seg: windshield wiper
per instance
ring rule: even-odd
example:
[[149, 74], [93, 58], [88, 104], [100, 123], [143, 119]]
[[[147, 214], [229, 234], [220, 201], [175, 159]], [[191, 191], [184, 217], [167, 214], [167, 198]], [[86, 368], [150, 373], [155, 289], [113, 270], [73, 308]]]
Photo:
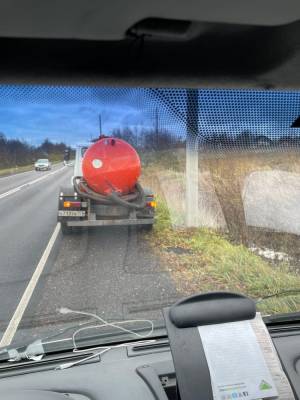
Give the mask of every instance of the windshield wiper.
[[[300, 321], [300, 309], [299, 311], [287, 313], [268, 315], [263, 316], [263, 318], [266, 324], [271, 325], [272, 323], [279, 324], [277, 323], [283, 324], [287, 324]], [[300, 295], [300, 288], [294, 288], [290, 289], [286, 289], [273, 294], [267, 295], [255, 300], [256, 304], [260, 304], [266, 300], [274, 298], [279, 298], [285, 296], [287, 296]]]
[[274, 298], [279, 297], [290, 295], [299, 295], [300, 293], [300, 288], [294, 288], [292, 289], [288, 289], [275, 293], [261, 297], [257, 299], [255, 299], [256, 304], [258, 304], [270, 298]]

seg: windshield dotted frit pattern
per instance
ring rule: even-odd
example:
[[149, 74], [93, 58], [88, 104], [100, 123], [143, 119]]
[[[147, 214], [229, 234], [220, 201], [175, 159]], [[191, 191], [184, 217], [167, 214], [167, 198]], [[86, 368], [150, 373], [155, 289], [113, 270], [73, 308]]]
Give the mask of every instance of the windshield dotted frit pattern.
[[[182, 297], [201, 292], [226, 290], [243, 293], [253, 298], [268, 298], [257, 303], [263, 312], [273, 314], [299, 311], [300, 229], [300, 185], [299, 130], [291, 127], [300, 114], [300, 93], [293, 91], [219, 89], [127, 88], [106, 87], [2, 85], [0, 91], [0, 210], [1, 217], [0, 244], [1, 263], [0, 268], [0, 347], [23, 342], [33, 337], [69, 337], [65, 345], [73, 346], [72, 336], [75, 331], [76, 345], [87, 335], [96, 335], [100, 343], [132, 338], [132, 330], [146, 336], [153, 321], [151, 335], [159, 334], [163, 326], [162, 308], [170, 305]], [[117, 137], [129, 143], [139, 155], [141, 166], [140, 184], [147, 196], [146, 206], [155, 208], [153, 228], [122, 225], [67, 229], [64, 219], [58, 219], [58, 206], [69, 210], [59, 209], [62, 214], [81, 222], [86, 208], [90, 207], [88, 214], [96, 221], [101, 219], [102, 208], [88, 202], [78, 194], [74, 198], [73, 175], [77, 159], [81, 161], [87, 148], [98, 139], [100, 135]], [[49, 168], [35, 168], [35, 164], [48, 158], [50, 163]], [[115, 218], [120, 210], [116, 206], [105, 219]], [[32, 291], [23, 296], [28, 284]], [[93, 315], [92, 325], [87, 317]]]
[[[98, 106], [100, 111], [102, 105], [108, 107], [117, 104], [121, 107], [135, 109], [139, 116], [140, 122], [124, 118], [123, 125], [146, 125], [154, 122], [157, 109], [159, 109], [159, 118], [161, 125], [171, 127], [175, 136], [181, 135], [185, 139], [187, 128], [187, 122], [189, 118], [197, 120], [197, 129], [193, 126], [194, 134], [200, 136], [203, 142], [211, 142], [215, 145], [233, 146], [237, 143], [239, 147], [249, 145], [251, 141], [269, 142], [274, 141], [281, 146], [298, 139], [297, 129], [290, 127], [299, 115], [300, 94], [298, 92], [251, 90], [215, 89], [171, 89], [149, 88], [109, 88], [50, 86], [0, 86], [1, 95], [0, 104], [7, 106], [28, 105], [67, 105], [77, 104]], [[239, 141], [239, 135], [243, 135]]]

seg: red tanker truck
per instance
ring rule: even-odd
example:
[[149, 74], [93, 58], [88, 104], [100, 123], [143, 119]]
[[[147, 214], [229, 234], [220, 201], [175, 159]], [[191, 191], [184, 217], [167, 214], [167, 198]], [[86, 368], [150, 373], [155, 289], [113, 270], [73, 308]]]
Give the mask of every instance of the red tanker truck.
[[118, 225], [127, 226], [136, 225], [148, 230], [153, 227], [156, 203], [152, 191], [142, 187], [138, 181], [141, 171], [141, 164], [139, 156], [133, 147], [121, 139], [110, 137], [102, 137], [90, 146], [77, 148], [74, 169], [74, 174], [71, 187], [60, 187], [58, 207], [58, 219], [61, 223], [63, 233], [68, 233], [77, 227], [113, 226]]

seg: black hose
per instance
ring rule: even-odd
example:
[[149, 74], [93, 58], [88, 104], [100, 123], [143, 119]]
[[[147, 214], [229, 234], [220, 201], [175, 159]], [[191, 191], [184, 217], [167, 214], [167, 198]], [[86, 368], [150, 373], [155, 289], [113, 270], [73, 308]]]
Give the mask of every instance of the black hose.
[[[113, 192], [107, 196], [94, 192], [86, 183], [81, 176], [74, 176], [73, 179], [73, 185], [76, 192], [80, 195], [96, 201], [106, 205], [111, 205], [115, 204], [120, 205], [127, 208], [136, 209], [143, 209], [146, 205], [146, 200], [144, 191], [142, 187], [139, 183], [136, 183], [136, 192], [125, 195], [120, 196], [117, 192]], [[80, 180], [79, 185], [77, 180]], [[81, 186], [83, 189], [82, 191]]]
[[[94, 192], [83, 182], [81, 177], [74, 177], [73, 180], [73, 185], [75, 190], [78, 194], [82, 196], [96, 201], [101, 202], [101, 204], [107, 204], [107, 205], [111, 204], [107, 197]], [[80, 183], [78, 184], [76, 179], [80, 179]], [[82, 185], [83, 189], [82, 191], [80, 186]]]
[[[89, 187], [84, 180], [80, 177], [74, 177], [73, 181], [73, 185], [76, 191], [83, 196], [94, 200], [102, 203], [103, 204], [111, 204], [115, 202], [110, 200], [108, 195], [105, 196], [95, 192], [91, 189]], [[136, 199], [139, 194], [136, 190], [136, 192], [125, 195], [122, 196], [122, 199], [126, 201], [132, 201]], [[80, 182], [78, 186], [77, 179], [80, 179]], [[83, 190], [80, 190], [82, 186]]]
[[136, 188], [139, 195], [140, 202], [139, 203], [126, 201], [115, 192], [113, 192], [108, 196], [113, 202], [117, 204], [128, 208], [137, 209], [141, 209], [145, 208], [146, 204], [146, 200], [143, 188], [142, 187], [139, 183], [136, 183]]

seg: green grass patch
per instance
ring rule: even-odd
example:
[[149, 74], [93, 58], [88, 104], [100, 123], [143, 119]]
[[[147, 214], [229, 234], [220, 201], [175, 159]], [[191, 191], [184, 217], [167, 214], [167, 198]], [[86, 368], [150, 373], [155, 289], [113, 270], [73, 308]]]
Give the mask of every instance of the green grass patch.
[[[196, 229], [173, 229], [166, 203], [162, 199], [158, 199], [158, 205], [154, 230], [150, 235], [151, 243], [158, 252], [164, 264], [174, 279], [178, 290], [187, 295], [193, 293], [220, 290], [225, 290], [243, 293], [253, 298], [258, 298], [290, 289], [300, 289], [300, 276], [291, 272], [290, 267], [284, 263], [277, 265], [271, 264], [262, 258], [256, 255], [243, 245], [238, 245], [230, 242], [228, 238], [211, 230], [202, 228]], [[258, 308], [265, 313], [295, 312], [300, 310], [300, 296], [293, 296], [273, 298], [260, 303]]]

